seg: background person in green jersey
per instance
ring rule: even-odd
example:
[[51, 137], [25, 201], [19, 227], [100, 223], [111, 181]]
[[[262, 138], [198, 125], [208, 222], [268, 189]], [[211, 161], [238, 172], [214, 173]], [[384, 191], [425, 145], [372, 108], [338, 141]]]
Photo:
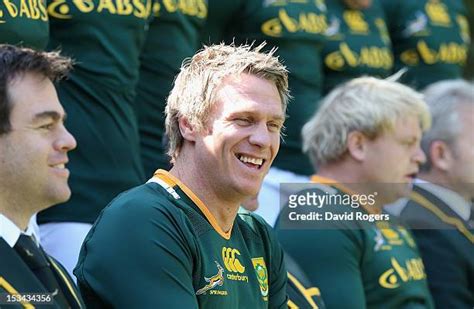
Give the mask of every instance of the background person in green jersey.
[[474, 196], [474, 145], [473, 141], [474, 123], [474, 84], [461, 80], [451, 80], [434, 83], [423, 92], [433, 117], [433, 126], [422, 138], [422, 147], [428, 159], [421, 167], [419, 179], [407, 204], [401, 210], [401, 220], [410, 226], [420, 249], [426, 268], [429, 286], [437, 308], [472, 308], [474, 304], [474, 211], [472, 203]]
[[75, 273], [87, 305], [93, 307], [138, 308], [287, 308], [286, 284], [287, 278], [282, 251], [271, 229], [260, 217], [247, 213], [237, 215], [240, 203], [257, 194], [266, 173], [278, 151], [288, 97], [287, 70], [272, 53], [261, 53], [263, 45], [253, 48], [249, 46], [238, 47], [220, 44], [204, 48], [183, 65], [168, 99], [166, 109], [166, 131], [169, 138], [169, 152], [173, 166], [169, 172], [158, 170], [148, 183], [121, 194], [103, 211], [85, 240]]
[[[76, 141], [64, 126], [65, 113], [58, 99], [53, 82], [65, 76], [71, 67], [71, 60], [54, 53], [39, 52], [29, 49], [0, 44], [0, 240], [0, 306], [11, 308], [35, 308], [28, 302], [13, 301], [14, 294], [22, 293], [26, 300], [38, 300], [48, 303], [48, 308], [81, 308], [83, 305], [71, 279], [60, 265], [42, 251], [37, 235], [34, 230], [34, 213], [66, 200], [70, 197], [71, 191], [67, 183], [69, 172], [66, 167], [68, 152], [76, 148]], [[40, 293], [44, 298], [38, 299]]]
[[145, 40], [152, 7], [152, 0], [136, 0], [124, 2], [120, 0], [100, 1], [52, 0], [47, 3], [50, 20], [50, 34], [49, 49], [61, 49], [62, 53], [73, 58], [76, 62], [74, 70], [67, 80], [61, 81], [57, 87], [60, 100], [69, 116], [68, 124], [78, 143], [76, 151], [71, 154], [69, 167], [71, 171], [70, 185], [73, 193], [69, 201], [38, 213], [42, 243], [46, 251], [62, 262], [71, 274], [74, 267], [84, 238], [103, 207], [119, 193], [143, 182], [145, 178], [140, 157], [138, 125], [133, 108], [134, 96], [139, 73], [139, 55]]
[[326, 32], [326, 38], [322, 52], [324, 70], [323, 93], [326, 94], [338, 85], [350, 79], [365, 75], [380, 77], [385, 77], [391, 74], [393, 66], [393, 56], [390, 38], [385, 22], [385, 15], [380, 0], [368, 0], [364, 9], [356, 9], [343, 0], [327, 1], [327, 12], [328, 26]]
[[17, 0], [10, 1], [2, 1], [0, 8], [0, 43], [6, 43], [18, 46], [29, 47], [38, 50], [42, 50], [47, 46], [49, 31], [48, 16], [46, 8], [46, 0], [33, 1]]
[[470, 37], [469, 22], [463, 0], [402, 0], [398, 1], [382, 0], [384, 7], [390, 34], [393, 44], [395, 63], [394, 69], [398, 70], [404, 67], [408, 68], [407, 74], [403, 76], [401, 81], [415, 88], [420, 89], [439, 80], [461, 78], [463, 73], [463, 68], [466, 63], [471, 39]]
[[324, 33], [326, 29], [326, 5], [323, 0], [311, 1], [277, 1], [255, 0], [227, 1], [210, 0], [209, 5], [209, 13], [203, 41], [219, 42], [223, 40], [229, 43], [233, 41], [238, 43], [255, 41], [260, 42], [265, 40], [268, 44], [268, 48], [278, 47], [277, 53], [290, 71], [289, 84], [293, 98], [288, 110], [288, 119], [285, 124], [285, 136], [279, 153], [265, 181], [259, 194], [260, 207], [257, 211], [269, 224], [273, 224], [277, 216], [279, 208], [279, 182], [306, 182], [311, 171], [311, 166], [307, 157], [302, 154], [300, 131], [302, 126], [316, 110], [318, 101], [321, 97], [323, 77], [320, 52], [324, 41]]
[[184, 59], [193, 55], [200, 46], [200, 35], [207, 16], [207, 0], [181, 1], [183, 2], [157, 0], [153, 6], [154, 19], [150, 24], [146, 41], [140, 56], [140, 78], [136, 89], [137, 95], [135, 99], [134, 108], [137, 115], [140, 135], [141, 157], [146, 177], [151, 177], [157, 168], [166, 169], [170, 168], [170, 158], [166, 153], [164, 108], [166, 104], [166, 99], [171, 89], [174, 78], [178, 73]]
[[[389, 220], [381, 222], [354, 220], [324, 221], [326, 210], [332, 210], [337, 214], [382, 216], [382, 206], [410, 193], [411, 181], [425, 157], [420, 147], [421, 132], [430, 126], [430, 118], [428, 109], [421, 95], [408, 87], [396, 82], [368, 77], [361, 77], [348, 82], [329, 93], [318, 112], [303, 128], [304, 148], [311, 158], [318, 173], [312, 178], [313, 182], [327, 184], [320, 189], [313, 189], [316, 193], [334, 196], [349, 196], [362, 195], [377, 194], [372, 205], [363, 204], [361, 198], [355, 207], [338, 202], [323, 203], [321, 208], [310, 206], [313, 211], [323, 214], [322, 226], [316, 221], [308, 223], [296, 221], [294, 229], [284, 228], [283, 223], [288, 221], [288, 207], [283, 210], [279, 220], [278, 235], [284, 249], [297, 261], [313, 285], [320, 287], [327, 308], [433, 308], [421, 259], [413, 239], [405, 229]], [[301, 208], [302, 213], [309, 208]]]

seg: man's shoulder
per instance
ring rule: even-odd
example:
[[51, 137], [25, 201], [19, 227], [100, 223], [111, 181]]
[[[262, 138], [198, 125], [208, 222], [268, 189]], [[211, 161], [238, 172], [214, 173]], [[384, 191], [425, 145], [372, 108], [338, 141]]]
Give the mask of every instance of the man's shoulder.
[[162, 228], [168, 230], [180, 230], [187, 226], [186, 217], [181, 207], [169, 193], [156, 183], [147, 183], [126, 191], [122, 193], [109, 203], [100, 214], [93, 227], [88, 238], [100, 231], [102, 233], [117, 233], [117, 231], [129, 226], [141, 226], [141, 227], [158, 225]]
[[19, 292], [23, 292], [29, 290], [29, 292], [33, 291], [39, 287], [34, 283], [37, 282], [34, 274], [16, 253], [14, 249], [10, 247], [6, 241], [0, 236], [0, 254], [1, 258], [0, 267], [0, 293], [12, 293], [12, 288]]
[[442, 202], [427, 191], [415, 187], [415, 189], [411, 194], [405, 205], [399, 215], [402, 222], [413, 228], [442, 228], [445, 224], [439, 215], [446, 216], [443, 209], [447, 205], [442, 205]]
[[167, 211], [173, 213], [178, 213], [178, 209], [173, 201], [172, 196], [156, 183], [146, 183], [123, 192], [111, 201], [103, 211], [108, 215], [130, 215], [136, 213], [147, 213], [152, 212], [155, 210]]

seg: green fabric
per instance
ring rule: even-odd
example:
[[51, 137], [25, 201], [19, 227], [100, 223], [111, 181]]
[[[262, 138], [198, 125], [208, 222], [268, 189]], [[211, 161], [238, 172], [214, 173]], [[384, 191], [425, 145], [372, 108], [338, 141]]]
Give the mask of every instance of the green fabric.
[[[433, 308], [432, 301], [429, 291], [423, 266], [416, 244], [407, 230], [393, 222], [373, 223], [366, 221], [330, 221], [325, 228], [314, 228], [315, 222], [307, 224], [306, 229], [288, 229], [281, 225], [283, 216], [288, 216], [288, 212], [294, 210], [285, 207], [276, 226], [278, 237], [285, 251], [289, 253], [299, 264], [312, 284], [320, 288], [326, 307], [332, 308]], [[367, 213], [361, 208], [355, 209], [345, 205], [335, 205], [330, 208], [335, 214], [354, 213], [358, 212]], [[323, 213], [328, 209], [324, 203], [321, 208], [310, 206], [309, 210]], [[312, 189], [308, 191], [325, 195], [333, 189]], [[302, 210], [297, 213], [303, 213], [307, 210]], [[338, 191], [334, 194], [343, 194]]]
[[[308, 159], [302, 152], [301, 130], [303, 125], [316, 111], [321, 95], [323, 78], [320, 52], [324, 38], [323, 34], [326, 29], [325, 4], [321, 1], [310, 1], [304, 2], [249, 0], [244, 3], [233, 2], [230, 6], [236, 10], [230, 13], [219, 0], [209, 1], [210, 36], [216, 43], [223, 39], [227, 42], [243, 43], [260, 42], [265, 40], [268, 44], [267, 48], [278, 47], [277, 54], [290, 71], [289, 84], [293, 98], [288, 107], [287, 113], [289, 117], [285, 122], [286, 134], [273, 165], [282, 169], [291, 171], [295, 173], [308, 175], [312, 173], [312, 167]], [[225, 29], [219, 38], [218, 27]], [[216, 17], [221, 24], [215, 22]], [[225, 21], [223, 17], [229, 17]]]
[[206, 21], [205, 26], [202, 30], [201, 37], [203, 44], [219, 43], [223, 41], [229, 27], [233, 24], [238, 23], [241, 17], [240, 12], [244, 10], [246, 4], [250, 0], [228, 0], [224, 1], [214, 0], [208, 0], [208, 15]]
[[328, 1], [328, 23], [327, 40], [324, 45], [322, 55], [324, 63], [324, 93], [326, 94], [339, 84], [351, 79], [364, 75], [383, 77], [390, 75], [393, 67], [393, 57], [390, 39], [385, 22], [385, 16], [380, 1], [378, 0], [373, 1], [371, 7], [365, 10], [352, 10], [347, 8], [341, 0], [335, 1]]
[[56, 222], [82, 222], [93, 223], [102, 209], [119, 193], [141, 183], [144, 178], [139, 152], [139, 138], [136, 117], [132, 107], [139, 70], [139, 54], [145, 39], [152, 4], [151, 0], [134, 0], [129, 2], [120, 0], [94, 2], [66, 0], [50, 2], [48, 8], [50, 16], [50, 49], [61, 47], [63, 54], [76, 58], [76, 65], [70, 77], [58, 85], [59, 98], [68, 115], [67, 127], [77, 140], [78, 148], [69, 154], [70, 184], [73, 193], [69, 201], [41, 212], [38, 217], [39, 223]]
[[178, 73], [184, 59], [192, 56], [200, 46], [200, 33], [203, 27], [207, 14], [207, 0], [198, 0], [187, 2], [180, 6], [169, 1], [161, 0], [154, 4], [154, 19], [150, 25], [145, 45], [141, 55], [140, 79], [137, 88], [137, 94], [134, 107], [138, 118], [141, 148], [141, 155], [146, 176], [151, 177], [157, 168], [167, 169], [169, 165], [169, 157], [165, 154], [167, 150], [163, 140], [165, 133], [164, 124], [165, 118], [164, 111], [166, 104], [166, 100], [171, 89], [175, 77]]
[[[251, 214], [240, 214], [236, 219], [228, 241], [214, 229], [195, 203], [176, 185], [166, 190], [159, 183], [149, 183], [133, 189], [119, 196], [103, 211], [85, 240], [75, 272], [82, 294], [88, 307], [139, 308], [212, 308], [286, 308], [286, 269], [284, 265], [283, 253], [270, 227], [260, 218]], [[267, 271], [259, 267], [264, 293], [257, 278], [254, 263], [263, 258]], [[200, 290], [215, 281], [214, 286], [207, 290]]]
[[289, 299], [288, 304], [288, 309], [322, 309], [326, 308], [320, 293], [319, 289], [311, 285], [309, 281], [299, 265], [285, 251], [285, 260], [289, 278], [287, 287], [287, 291]]
[[401, 81], [411, 86], [421, 89], [434, 82], [445, 79], [461, 78], [467, 57], [468, 47], [470, 42], [468, 21], [462, 0], [420, 0], [416, 1], [408, 0], [399, 1], [383, 0], [387, 18], [387, 23], [392, 39], [395, 57], [395, 71], [407, 66], [408, 70]]
[[8, 1], [2, 1], [0, 8], [0, 43], [5, 43], [42, 50], [46, 47], [48, 40], [48, 34], [49, 30], [48, 21], [48, 17], [46, 9], [46, 0], [29, 1], [25, 0], [12, 0]]

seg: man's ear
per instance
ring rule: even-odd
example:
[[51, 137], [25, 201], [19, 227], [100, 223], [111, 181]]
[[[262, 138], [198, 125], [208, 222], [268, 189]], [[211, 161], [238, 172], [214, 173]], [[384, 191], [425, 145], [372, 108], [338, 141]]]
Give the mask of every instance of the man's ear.
[[179, 129], [181, 134], [185, 140], [194, 142], [196, 140], [196, 136], [197, 132], [195, 128], [190, 123], [187, 118], [183, 117], [181, 117], [178, 122], [179, 124]]
[[365, 159], [366, 155], [367, 147], [366, 142], [367, 144], [368, 139], [364, 134], [358, 131], [353, 131], [348, 134], [347, 141], [347, 148], [349, 153], [351, 157], [358, 161], [362, 161]]
[[454, 159], [453, 153], [449, 147], [444, 141], [437, 140], [432, 142], [429, 148], [429, 154], [432, 165], [437, 168], [443, 171], [448, 171], [451, 167]]

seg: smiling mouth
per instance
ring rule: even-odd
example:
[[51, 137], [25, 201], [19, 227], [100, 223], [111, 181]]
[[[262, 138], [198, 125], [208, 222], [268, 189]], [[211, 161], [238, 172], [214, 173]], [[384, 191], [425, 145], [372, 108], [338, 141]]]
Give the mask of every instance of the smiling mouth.
[[261, 158], [250, 157], [245, 155], [239, 154], [237, 154], [236, 157], [243, 163], [248, 166], [252, 168], [261, 169], [264, 164], [266, 160]]
[[65, 169], [65, 164], [63, 163], [60, 164], [52, 165], [49, 167], [61, 169]]

